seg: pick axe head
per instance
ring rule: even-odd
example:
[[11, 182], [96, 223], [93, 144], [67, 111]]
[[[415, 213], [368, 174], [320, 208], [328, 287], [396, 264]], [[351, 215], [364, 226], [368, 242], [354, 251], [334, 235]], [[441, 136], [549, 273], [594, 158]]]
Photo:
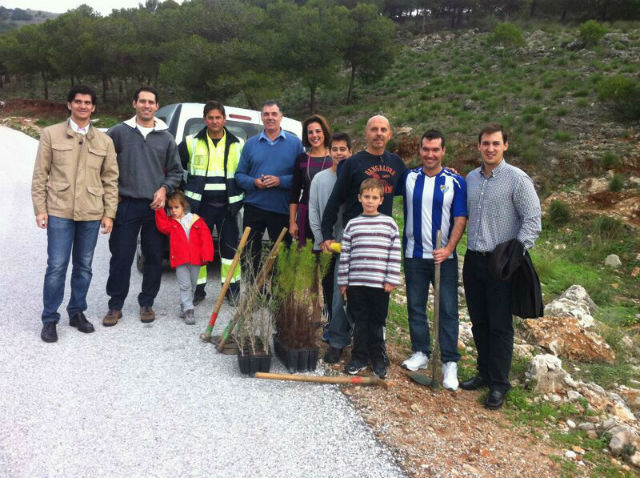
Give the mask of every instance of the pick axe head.
[[439, 389], [440, 387], [438, 380], [434, 380], [427, 375], [419, 372], [407, 372], [407, 376], [415, 382], [421, 385], [430, 387], [434, 389]]

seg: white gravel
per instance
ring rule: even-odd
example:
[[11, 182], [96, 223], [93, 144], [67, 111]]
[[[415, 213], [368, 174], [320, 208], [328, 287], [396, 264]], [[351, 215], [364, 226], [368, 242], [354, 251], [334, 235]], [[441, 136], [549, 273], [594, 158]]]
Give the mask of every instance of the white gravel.
[[[65, 310], [69, 292], [67, 284], [57, 344], [46, 344], [39, 339], [43, 278], [46, 265], [46, 232], [36, 227], [30, 200], [30, 183], [37, 142], [21, 133], [0, 127], [0, 271], [0, 478], [76, 477], [183, 477], [394, 477], [405, 476], [344, 396], [333, 386], [265, 381], [240, 376], [235, 356], [219, 355], [212, 346], [198, 340], [217, 296], [209, 285], [207, 300], [197, 308], [197, 326], [185, 326], [177, 316], [179, 300], [175, 276], [167, 270], [154, 308], [159, 318], [149, 326], [140, 323], [136, 298], [142, 278], [134, 267], [131, 289], [119, 325], [106, 329], [99, 324], [108, 304], [105, 289], [109, 257], [107, 237], [101, 235], [94, 258], [93, 280], [88, 296], [87, 317], [96, 325], [96, 333], [85, 335], [68, 326]], [[229, 317], [230, 311], [225, 304], [215, 330], [219, 333]], [[272, 371], [286, 371], [276, 359]]]

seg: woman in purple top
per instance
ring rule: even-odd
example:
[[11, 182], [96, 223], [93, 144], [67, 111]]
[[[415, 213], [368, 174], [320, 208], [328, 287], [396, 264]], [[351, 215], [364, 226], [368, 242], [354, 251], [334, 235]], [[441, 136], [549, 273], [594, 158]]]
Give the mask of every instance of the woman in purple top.
[[297, 239], [300, 245], [304, 245], [307, 239], [314, 240], [308, 221], [308, 208], [310, 185], [315, 174], [324, 169], [331, 167], [332, 161], [329, 155], [329, 145], [331, 134], [327, 120], [321, 115], [315, 114], [304, 120], [303, 125], [302, 142], [308, 152], [296, 156], [293, 174], [293, 179], [289, 204], [289, 232], [293, 239]]

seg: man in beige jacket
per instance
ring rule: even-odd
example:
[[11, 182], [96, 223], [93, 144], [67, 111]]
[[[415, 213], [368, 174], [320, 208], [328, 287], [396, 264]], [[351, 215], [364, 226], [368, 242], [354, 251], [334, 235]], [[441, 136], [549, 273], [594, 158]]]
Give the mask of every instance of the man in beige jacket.
[[70, 325], [85, 333], [93, 332], [94, 328], [83, 313], [87, 309], [86, 296], [92, 277], [91, 266], [99, 229], [105, 234], [111, 231], [118, 204], [118, 167], [113, 142], [108, 136], [91, 125], [90, 118], [96, 107], [96, 93], [86, 86], [76, 85], [69, 92], [66, 103], [71, 115], [67, 121], [45, 128], [42, 132], [32, 178], [32, 199], [38, 228], [47, 229], [48, 247], [48, 258], [43, 290], [42, 340], [46, 342], [57, 342], [56, 325], [60, 318], [58, 309], [63, 300], [67, 267], [72, 253], [71, 295], [67, 308], [70, 319]]

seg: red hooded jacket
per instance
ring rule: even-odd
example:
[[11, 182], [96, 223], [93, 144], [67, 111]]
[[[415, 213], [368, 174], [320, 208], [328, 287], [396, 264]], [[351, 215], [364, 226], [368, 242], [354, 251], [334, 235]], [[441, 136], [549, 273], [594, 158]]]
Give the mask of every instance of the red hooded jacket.
[[194, 213], [193, 216], [189, 238], [181, 224], [176, 220], [167, 216], [164, 208], [160, 208], [155, 211], [155, 219], [158, 230], [162, 233], [169, 236], [170, 248], [170, 263], [172, 268], [185, 264], [202, 265], [213, 260], [214, 250], [212, 235], [204, 220]]

